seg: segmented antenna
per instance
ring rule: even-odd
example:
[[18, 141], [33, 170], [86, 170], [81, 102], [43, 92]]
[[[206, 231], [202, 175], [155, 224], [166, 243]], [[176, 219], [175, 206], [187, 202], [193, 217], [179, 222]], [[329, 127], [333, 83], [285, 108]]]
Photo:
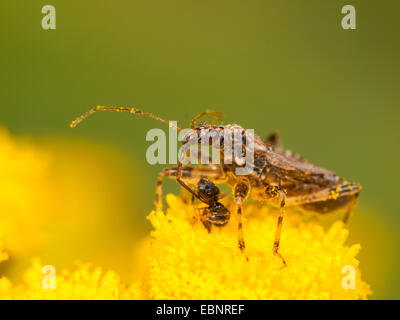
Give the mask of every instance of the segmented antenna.
[[135, 108], [123, 107], [114, 107], [102, 106], [98, 106], [91, 109], [77, 118], [73, 121], [71, 122], [70, 127], [73, 128], [75, 127], [85, 119], [89, 116], [93, 114], [98, 111], [107, 111], [126, 112], [137, 115], [141, 115], [149, 117], [167, 124], [168, 126], [177, 130], [179, 131], [183, 130], [181, 128], [177, 126], [173, 123], [169, 121], [157, 116], [150, 113], [144, 112], [140, 110]]

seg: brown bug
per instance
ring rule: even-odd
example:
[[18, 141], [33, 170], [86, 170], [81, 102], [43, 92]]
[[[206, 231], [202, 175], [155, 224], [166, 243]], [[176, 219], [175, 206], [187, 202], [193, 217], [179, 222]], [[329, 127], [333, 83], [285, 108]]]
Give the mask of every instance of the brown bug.
[[[267, 201], [280, 209], [273, 247], [273, 253], [281, 258], [285, 266], [286, 262], [279, 252], [280, 238], [285, 207], [292, 206], [297, 206], [309, 211], [324, 214], [342, 208], [348, 208], [343, 219], [346, 223], [350, 216], [361, 190], [360, 183], [350, 183], [332, 172], [309, 163], [297, 155], [285, 150], [281, 147], [279, 137], [276, 133], [272, 134], [265, 140], [256, 135], [250, 137], [243, 127], [235, 124], [223, 125], [217, 125], [216, 120], [222, 119], [223, 114], [213, 111], [206, 111], [195, 117], [190, 124], [190, 130], [185, 134], [177, 167], [163, 169], [158, 176], [155, 202], [157, 210], [162, 210], [162, 182], [165, 177], [173, 178], [196, 198], [208, 205], [205, 212], [205, 221], [212, 223], [218, 221], [225, 225], [230, 216], [224, 207], [220, 207], [216, 197], [219, 193], [219, 189], [213, 184], [227, 184], [232, 188], [238, 219], [238, 242], [241, 252], [245, 250], [241, 217], [246, 200], [251, 193], [253, 199], [260, 201]], [[220, 165], [209, 163], [196, 167], [183, 165], [183, 160], [191, 146], [198, 145], [204, 145], [211, 146], [218, 151], [221, 160]], [[236, 174], [238, 168], [244, 167], [244, 163], [230, 153], [232, 159], [226, 159], [226, 133], [233, 135], [233, 143], [241, 146], [241, 153], [246, 154], [251, 146], [254, 153], [253, 160], [245, 165], [252, 167], [251, 173], [244, 175]], [[183, 130], [170, 122], [152, 114], [143, 112], [135, 108], [121, 107], [107, 107], [99, 106], [92, 109], [72, 122], [70, 127], [74, 127], [89, 115], [97, 111], [107, 110], [132, 113], [138, 115], [144, 115], [166, 123], [178, 130]], [[204, 116], [214, 116], [213, 121], [196, 126], [196, 122]], [[209, 194], [204, 194], [202, 187], [210, 184], [206, 181], [211, 181], [213, 191]], [[241, 131], [240, 140], [232, 133]], [[197, 189], [193, 190], [189, 185], [197, 183]]]

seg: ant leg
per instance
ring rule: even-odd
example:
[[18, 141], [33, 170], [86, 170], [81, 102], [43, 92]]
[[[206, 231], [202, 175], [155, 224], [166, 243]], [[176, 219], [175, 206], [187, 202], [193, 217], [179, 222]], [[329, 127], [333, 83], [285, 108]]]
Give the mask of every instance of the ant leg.
[[209, 234], [210, 232], [211, 234], [212, 224], [212, 223], [206, 219], [207, 214], [208, 216], [209, 208], [207, 207], [202, 207], [204, 208], [199, 208], [201, 211], [201, 209], [205, 210], [201, 213], [200, 214], [200, 219], [199, 219]]
[[[249, 194], [250, 189], [250, 185], [248, 181], [244, 179], [241, 180], [235, 184], [233, 191], [234, 198], [237, 206], [238, 226], [238, 244], [239, 248], [243, 253], [245, 250], [245, 243], [243, 234], [243, 230], [242, 217], [244, 203]], [[246, 259], [248, 260], [247, 256]]]
[[284, 266], [286, 266], [286, 262], [282, 255], [279, 252], [280, 241], [282, 228], [283, 224], [284, 209], [285, 203], [285, 194], [283, 190], [281, 190], [280, 193], [281, 202], [280, 207], [280, 214], [278, 218], [277, 227], [275, 234], [275, 237], [273, 247], [273, 251], [274, 255], [277, 255], [282, 261]]

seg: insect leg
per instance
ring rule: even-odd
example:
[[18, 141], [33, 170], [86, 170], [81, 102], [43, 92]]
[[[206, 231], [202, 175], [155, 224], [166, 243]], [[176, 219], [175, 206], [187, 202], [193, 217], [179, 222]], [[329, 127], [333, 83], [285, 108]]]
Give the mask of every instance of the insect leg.
[[284, 266], [286, 266], [286, 262], [282, 255], [279, 252], [280, 241], [282, 228], [283, 222], [284, 211], [285, 201], [285, 194], [283, 190], [281, 190], [280, 193], [281, 202], [280, 207], [280, 214], [278, 218], [277, 225], [273, 247], [273, 251], [274, 255], [277, 255], [282, 261]]
[[265, 189], [265, 196], [269, 199], [273, 201], [279, 201], [279, 205], [280, 209], [277, 226], [276, 225], [275, 238], [273, 248], [274, 255], [278, 256], [282, 261], [284, 266], [286, 266], [286, 262], [282, 255], [279, 252], [279, 246], [281, 239], [282, 228], [283, 222], [283, 217], [285, 213], [286, 198], [286, 194], [284, 190], [280, 186], [276, 186], [268, 185]]
[[198, 143], [195, 139], [191, 139], [184, 144], [182, 144], [179, 157], [177, 170], [176, 175], [176, 179], [179, 184], [189, 192], [196, 198], [197, 198], [201, 201], [204, 202], [200, 197], [199, 197], [197, 193], [190, 188], [189, 185], [182, 180], [183, 162], [186, 156], [186, 154], [191, 146]]
[[[201, 139], [197, 135], [194, 129], [184, 138], [184, 141], [179, 152], [179, 157], [177, 170], [176, 177], [177, 182], [184, 188], [188, 191], [196, 198], [210, 206], [209, 201], [203, 199], [184, 181], [183, 176], [183, 164], [188, 153], [191, 147], [195, 145], [201, 146]], [[215, 164], [209, 164], [205, 167], [216, 169]], [[222, 168], [220, 168], [218, 172], [223, 172]]]
[[192, 205], [194, 202], [194, 196], [185, 189], [186, 188], [181, 187], [181, 195], [182, 201], [186, 204]]
[[243, 253], [245, 249], [245, 243], [243, 233], [242, 216], [244, 203], [246, 199], [248, 196], [250, 189], [250, 185], [247, 179], [242, 179], [234, 185], [233, 193], [234, 197], [237, 208], [238, 224], [238, 244], [239, 248]]
[[284, 212], [285, 207], [286, 203], [286, 194], [282, 187], [269, 185], [265, 189], [265, 195], [267, 199], [276, 203], [278, 200], [280, 209], [280, 213], [278, 217], [277, 225], [273, 247], [273, 253], [279, 257], [282, 261], [285, 267], [286, 266], [286, 262], [282, 255], [279, 252], [280, 241], [283, 222]]
[[295, 196], [287, 197], [286, 201], [286, 205], [291, 206], [300, 206], [304, 209], [322, 214], [325, 214], [343, 208], [348, 208], [342, 221], [347, 222], [356, 203], [359, 194], [361, 190], [361, 186], [356, 183], [345, 183], [340, 185], [319, 190], [303, 196]]
[[[211, 180], [215, 183], [225, 183], [225, 174], [218, 168], [211, 166], [195, 167], [187, 166], [181, 168], [181, 179], [188, 183], [195, 183], [202, 178], [207, 178]], [[163, 207], [162, 196], [162, 184], [165, 177], [173, 178], [177, 178], [178, 171], [178, 167], [174, 167], [170, 168], [165, 168], [158, 174], [157, 179], [156, 190], [155, 205], [157, 211], [162, 211]], [[191, 196], [198, 198], [197, 195], [190, 192]], [[185, 187], [184, 189], [186, 192], [187, 190]]]
[[204, 207], [202, 208], [198, 208], [200, 211], [203, 210], [203, 212], [199, 214], [199, 219], [202, 223], [203, 225], [206, 229], [208, 233], [211, 233], [212, 223], [209, 221], [208, 221], [206, 217], [207, 217], [209, 210], [209, 208], [208, 207]]
[[194, 118], [193, 119], [190, 124], [191, 129], [195, 129], [196, 127], [196, 122], [202, 118], [206, 116], [212, 116], [215, 118], [210, 122], [213, 124], [214, 124], [219, 120], [221, 120], [224, 116], [222, 113], [210, 110], [206, 110], [205, 112], [199, 114]]

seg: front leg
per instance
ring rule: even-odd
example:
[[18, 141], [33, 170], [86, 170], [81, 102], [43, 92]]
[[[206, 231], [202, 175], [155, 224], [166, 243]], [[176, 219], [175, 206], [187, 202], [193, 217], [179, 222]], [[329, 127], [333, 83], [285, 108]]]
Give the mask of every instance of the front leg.
[[247, 179], [240, 179], [235, 185], [233, 191], [233, 193], [235, 201], [237, 207], [238, 225], [238, 244], [239, 248], [243, 253], [245, 250], [245, 243], [243, 233], [242, 217], [243, 209], [245, 201], [249, 194], [250, 189], [250, 185]]
[[[211, 165], [207, 166], [199, 167], [184, 166], [181, 170], [181, 179], [185, 181], [186, 183], [195, 184], [202, 178], [207, 178], [218, 184], [224, 183], [226, 180], [225, 173], [221, 171], [219, 167], [215, 167]], [[178, 174], [178, 167], [174, 167], [170, 168], [165, 168], [158, 174], [157, 179], [156, 192], [155, 203], [156, 211], [163, 211], [162, 184], [165, 177], [174, 178], [176, 179]], [[192, 195], [193, 199], [198, 197], [196, 196], [191, 191], [190, 195]], [[185, 187], [184, 189], [186, 192], [187, 190]]]

